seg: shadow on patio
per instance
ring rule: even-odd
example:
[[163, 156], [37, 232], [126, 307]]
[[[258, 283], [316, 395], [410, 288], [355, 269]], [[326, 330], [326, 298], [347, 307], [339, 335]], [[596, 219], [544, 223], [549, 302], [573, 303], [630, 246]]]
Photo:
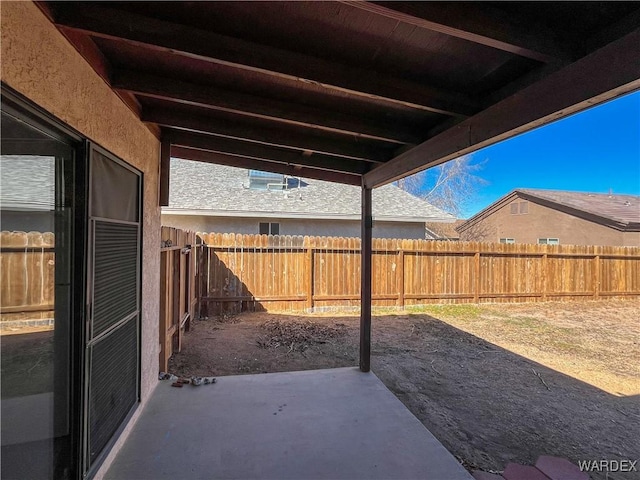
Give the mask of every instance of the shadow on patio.
[[171, 388], [170, 382], [163, 382], [158, 386], [124, 446], [106, 475], [107, 479], [193, 479], [197, 478], [288, 479], [380, 479], [407, 478], [463, 480], [471, 478], [457, 461], [384, 385], [373, 373], [362, 373], [354, 367], [286, 373], [221, 377], [215, 385], [197, 387]]

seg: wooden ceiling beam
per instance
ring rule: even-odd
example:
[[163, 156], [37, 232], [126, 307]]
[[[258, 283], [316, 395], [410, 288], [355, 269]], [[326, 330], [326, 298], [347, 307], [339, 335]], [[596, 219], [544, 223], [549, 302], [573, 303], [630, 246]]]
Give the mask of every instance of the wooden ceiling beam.
[[307, 155], [303, 152], [283, 149], [221, 137], [191, 133], [170, 129], [165, 129], [162, 136], [168, 138], [172, 146], [176, 146], [200, 149], [230, 155], [234, 155], [252, 159], [306, 167], [322, 170], [361, 175], [370, 169], [370, 164], [366, 162], [319, 154], [313, 154]]
[[341, 173], [316, 169], [307, 167], [295, 166], [285, 164], [230, 155], [209, 151], [177, 146], [171, 146], [171, 156], [176, 158], [230, 166], [240, 168], [250, 169], [273, 172], [294, 177], [301, 177], [338, 183], [361, 186], [362, 178], [360, 175]]
[[[94, 70], [102, 80], [109, 84], [112, 68], [109, 62], [95, 44], [88, 34], [72, 30], [68, 30], [61, 32], [68, 41]], [[135, 115], [139, 117], [141, 110], [141, 106], [133, 94], [125, 91], [115, 92], [123, 102]], [[34, 4], [47, 16], [50, 21], [54, 22], [54, 13], [49, 3], [39, 1]], [[150, 125], [146, 126], [156, 138], [160, 139], [160, 131], [156, 126]]]
[[392, 149], [381, 147], [347, 139], [334, 139], [312, 134], [305, 134], [279, 127], [266, 127], [247, 123], [224, 120], [202, 115], [191, 114], [177, 109], [158, 107], [143, 107], [141, 119], [161, 126], [198, 133], [204, 133], [254, 142], [270, 146], [309, 151], [317, 153], [366, 161], [373, 163], [383, 163], [392, 157]]
[[346, 0], [342, 3], [388, 18], [424, 29], [444, 34], [542, 62], [547, 63], [569, 62], [572, 58], [572, 53], [559, 43], [552, 40], [552, 36], [539, 25], [531, 25], [525, 21], [515, 22], [512, 17], [496, 9], [491, 9], [479, 3], [466, 2], [462, 4], [455, 2], [374, 2], [352, 0]]
[[248, 94], [233, 92], [228, 90], [155, 76], [137, 72], [119, 70], [112, 72], [111, 83], [113, 88], [139, 95], [216, 110], [308, 128], [336, 133], [348, 136], [402, 144], [416, 144], [423, 140], [416, 133], [412, 134], [408, 125], [397, 126], [392, 122], [375, 125], [370, 120], [334, 112], [324, 111], [318, 108], [284, 102]]
[[364, 176], [365, 185], [370, 188], [380, 186], [432, 166], [439, 164], [549, 123], [621, 95], [640, 89], [640, 27], [633, 32], [580, 59], [534, 84], [488, 108], [476, 115], [431, 138], [414, 148], [397, 156], [385, 164], [375, 168]]
[[156, 19], [95, 4], [80, 3], [68, 4], [61, 2], [55, 4], [54, 19], [58, 28], [77, 30], [94, 36], [121, 41], [162, 52], [179, 55], [302, 83], [312, 83], [328, 91], [342, 92], [359, 98], [385, 102], [452, 116], [468, 116], [478, 111], [479, 107], [476, 101], [462, 94], [449, 92], [387, 76], [368, 70], [336, 63], [323, 59], [226, 36], [184, 25]]
[[586, 54], [591, 51], [595, 50], [635, 30], [640, 23], [640, 8], [626, 15], [620, 20], [615, 23], [608, 26], [584, 39], [584, 41], [580, 46], [581, 54]]

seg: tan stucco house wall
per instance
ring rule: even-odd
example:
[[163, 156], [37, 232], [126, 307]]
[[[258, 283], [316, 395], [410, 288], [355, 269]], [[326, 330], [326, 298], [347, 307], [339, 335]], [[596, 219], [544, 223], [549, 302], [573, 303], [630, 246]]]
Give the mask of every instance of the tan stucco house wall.
[[[158, 321], [159, 316], [160, 210], [158, 203], [159, 141], [96, 73], [32, 2], [1, 2], [1, 77], [2, 81], [57, 118], [99, 145], [143, 172], [142, 252], [141, 381], [141, 401], [143, 406], [157, 384], [159, 346]], [[97, 473], [95, 478], [101, 478], [125, 439], [142, 408], [138, 409]]]
[[[640, 234], [636, 232], [624, 232], [537, 203], [533, 201], [516, 196], [513, 200], [503, 205], [494, 211], [479, 219], [460, 232], [462, 241], [475, 241], [498, 242], [503, 238], [512, 238], [517, 243], [537, 244], [539, 238], [558, 238], [560, 244], [627, 246], [640, 246]], [[527, 213], [511, 214], [511, 204], [528, 201]]]

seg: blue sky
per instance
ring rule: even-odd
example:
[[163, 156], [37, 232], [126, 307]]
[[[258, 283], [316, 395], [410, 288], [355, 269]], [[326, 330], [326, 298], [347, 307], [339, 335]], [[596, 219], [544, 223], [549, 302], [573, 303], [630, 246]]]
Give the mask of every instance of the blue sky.
[[640, 92], [636, 92], [589, 109], [556, 122], [478, 151], [473, 156], [473, 163], [483, 162], [483, 168], [476, 174], [487, 182], [468, 203], [464, 210], [465, 217], [472, 215], [515, 188], [531, 188], [554, 189], [608, 193], [610, 188], [615, 193], [640, 195]]

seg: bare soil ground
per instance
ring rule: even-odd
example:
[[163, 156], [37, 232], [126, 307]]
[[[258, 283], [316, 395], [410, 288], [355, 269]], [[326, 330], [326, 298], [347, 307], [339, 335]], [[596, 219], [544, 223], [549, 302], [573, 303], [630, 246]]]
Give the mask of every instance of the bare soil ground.
[[[640, 455], [640, 301], [612, 301], [604, 302], [428, 306], [410, 311], [374, 315], [372, 331], [372, 370], [425, 426], [467, 467], [500, 472], [508, 462], [533, 463], [539, 455], [564, 455], [575, 463], [581, 460], [637, 460]], [[236, 316], [197, 321], [186, 336], [183, 351], [171, 358], [171, 372], [180, 375], [229, 375], [339, 367], [358, 365], [359, 318], [353, 315], [301, 315], [249, 313]], [[639, 478], [637, 473], [609, 474], [608, 479]], [[591, 478], [606, 478], [596, 473]]]

